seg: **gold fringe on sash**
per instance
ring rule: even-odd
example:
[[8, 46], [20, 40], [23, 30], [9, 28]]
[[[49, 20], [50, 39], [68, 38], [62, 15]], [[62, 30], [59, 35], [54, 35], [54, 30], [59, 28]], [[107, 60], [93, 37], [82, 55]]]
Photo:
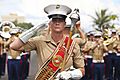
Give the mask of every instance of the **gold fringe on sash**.
[[[58, 52], [60, 49], [64, 44], [64, 42], [66, 38], [62, 39], [62, 40], [59, 44], [55, 50], [46, 61], [38, 71], [36, 76], [35, 79], [36, 80], [54, 80], [54, 76], [55, 77], [57, 73], [61, 71], [63, 62], [62, 61], [62, 65], [61, 63], [60, 65], [55, 72], [49, 65], [49, 62], [51, 62], [53, 58]], [[72, 53], [75, 43], [73, 40], [72, 43], [68, 51], [69, 52], [63, 52], [68, 55], [67, 56], [65, 63], [67, 63]]]

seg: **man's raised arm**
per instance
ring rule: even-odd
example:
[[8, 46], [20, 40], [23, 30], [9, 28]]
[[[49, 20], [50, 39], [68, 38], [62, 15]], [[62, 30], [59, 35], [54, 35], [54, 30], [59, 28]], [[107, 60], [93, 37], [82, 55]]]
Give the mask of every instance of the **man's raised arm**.
[[18, 38], [14, 40], [10, 45], [10, 47], [11, 49], [19, 51], [20, 50], [21, 51], [25, 49], [22, 47], [24, 44], [20, 39], [21, 38]]

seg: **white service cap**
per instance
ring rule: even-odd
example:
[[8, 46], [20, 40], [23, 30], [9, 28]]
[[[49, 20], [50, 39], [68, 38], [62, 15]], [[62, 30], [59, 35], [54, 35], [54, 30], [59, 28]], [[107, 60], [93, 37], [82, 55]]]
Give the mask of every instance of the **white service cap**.
[[17, 28], [12, 28], [9, 33], [12, 34], [17, 34], [20, 30], [20, 29], [16, 27]]
[[111, 32], [113, 32], [113, 33], [117, 31], [116, 29], [112, 29]]
[[4, 38], [10, 38], [12, 36], [8, 33], [10, 32], [1, 32], [1, 34], [0, 35]]
[[93, 35], [96, 36], [101, 36], [103, 34], [101, 32], [97, 32]]
[[68, 14], [70, 14], [72, 10], [70, 10], [72, 9], [67, 6], [63, 5], [57, 5], [59, 4], [55, 5], [48, 5], [48, 6], [44, 8], [44, 10], [48, 15], [49, 18], [64, 18], [65, 19], [66, 18]]

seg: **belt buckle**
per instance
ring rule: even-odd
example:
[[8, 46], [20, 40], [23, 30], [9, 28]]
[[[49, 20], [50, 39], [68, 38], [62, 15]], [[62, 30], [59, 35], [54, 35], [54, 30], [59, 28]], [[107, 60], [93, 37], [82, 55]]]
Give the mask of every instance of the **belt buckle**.
[[112, 51], [109, 51], [109, 53], [112, 53]]

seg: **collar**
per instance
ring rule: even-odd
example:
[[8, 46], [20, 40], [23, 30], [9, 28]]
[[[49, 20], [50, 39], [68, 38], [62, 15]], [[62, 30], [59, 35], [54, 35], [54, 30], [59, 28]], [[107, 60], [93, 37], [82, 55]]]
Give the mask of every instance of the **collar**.
[[[50, 42], [56, 45], [60, 43], [61, 40], [56, 43], [54, 43], [56, 42], [52, 39], [51, 34], [48, 34], [44, 40], [46, 42]], [[63, 39], [66, 37], [64, 34]]]

